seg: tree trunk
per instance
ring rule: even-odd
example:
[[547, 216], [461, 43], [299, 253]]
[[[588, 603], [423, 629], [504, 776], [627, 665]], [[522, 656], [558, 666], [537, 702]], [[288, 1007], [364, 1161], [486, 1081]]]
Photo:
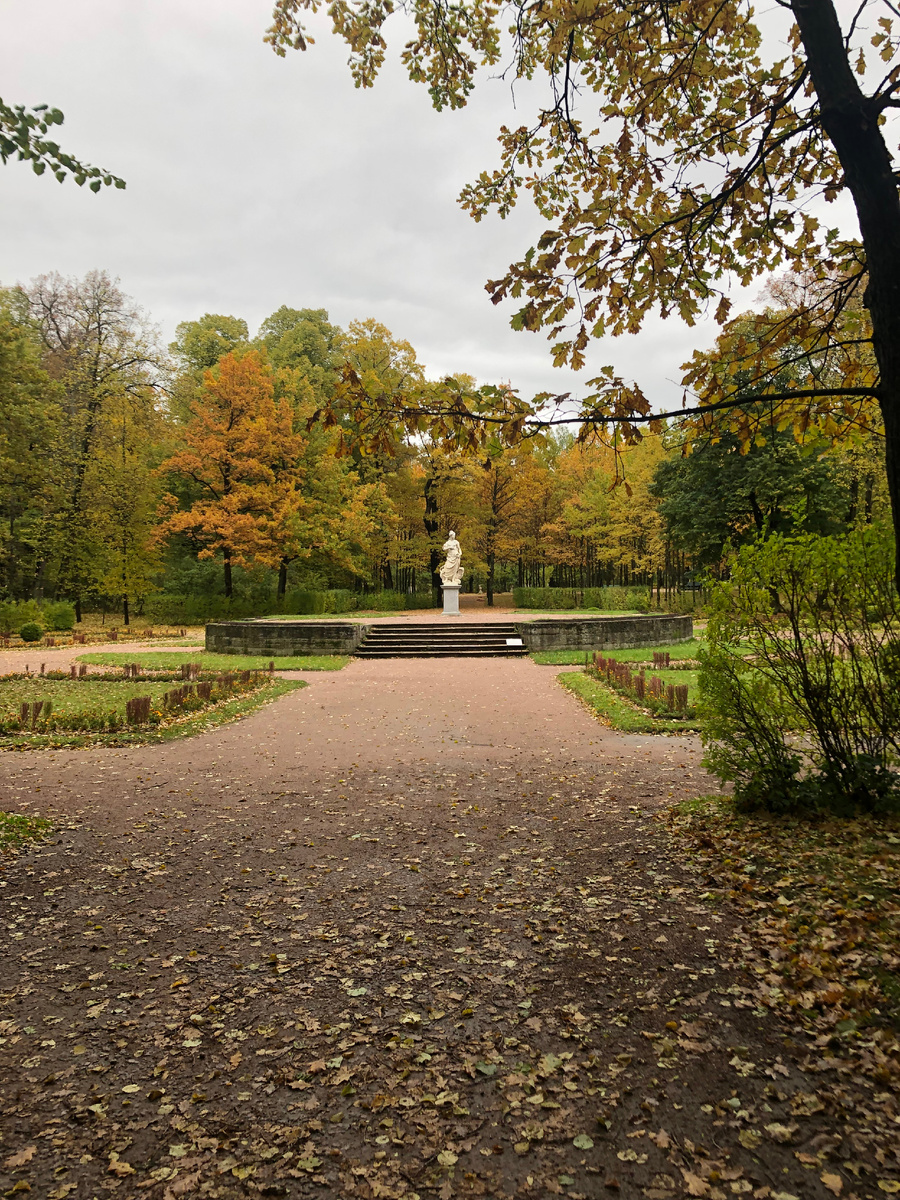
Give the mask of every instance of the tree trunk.
[[495, 555], [493, 551], [490, 551], [487, 557], [487, 571], [486, 584], [487, 606], [494, 607], [494, 588], [495, 566]]
[[129, 598], [126, 593], [123, 597], [123, 622], [124, 626], [128, 627], [130, 623], [129, 604]]
[[[900, 547], [900, 200], [891, 157], [877, 121], [881, 108], [863, 94], [848, 58], [841, 29], [832, 0], [791, 0], [826, 133], [834, 146], [844, 172], [844, 179], [855, 205], [865, 252], [869, 279], [864, 300], [872, 319], [873, 347], [880, 374], [879, 401], [884, 422], [886, 471], [897, 543]], [[896, 566], [900, 572], [900, 552]]]
[[287, 577], [288, 567], [288, 558], [282, 557], [279, 564], [279, 569], [277, 589], [277, 598], [282, 601], [286, 594]]
[[232, 563], [231, 550], [227, 547], [223, 553], [224, 584], [225, 590], [225, 597], [230, 600], [233, 596]]
[[76, 619], [76, 623], [81, 623], [82, 619], [82, 609], [80, 596], [76, 596], [74, 603]]
[[429, 556], [429, 566], [432, 590], [439, 606], [442, 602], [442, 587], [439, 573], [440, 561], [440, 552], [435, 545], [439, 529], [439, 519], [437, 497], [437, 485], [433, 475], [427, 475], [424, 484], [424, 490], [425, 508], [423, 516], [423, 522], [431, 544]]

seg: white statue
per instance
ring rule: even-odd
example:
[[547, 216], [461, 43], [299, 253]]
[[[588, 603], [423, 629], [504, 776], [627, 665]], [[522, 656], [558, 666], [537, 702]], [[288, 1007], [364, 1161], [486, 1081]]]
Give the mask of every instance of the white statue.
[[456, 538], [455, 532], [450, 530], [448, 539], [441, 548], [448, 554], [446, 560], [439, 572], [442, 583], [458, 585], [461, 581], [464, 573], [461, 564], [461, 547], [459, 542]]

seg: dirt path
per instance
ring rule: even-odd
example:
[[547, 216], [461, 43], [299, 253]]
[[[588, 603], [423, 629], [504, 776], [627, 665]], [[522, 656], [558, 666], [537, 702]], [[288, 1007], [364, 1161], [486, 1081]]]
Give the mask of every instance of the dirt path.
[[[703, 882], [677, 866], [654, 812], [661, 803], [708, 789], [694, 739], [619, 735], [603, 728], [554, 681], [556, 672], [524, 660], [360, 661], [210, 735], [154, 747], [0, 755], [0, 807], [55, 816], [55, 838], [0, 872], [0, 905], [10, 931], [0, 958], [0, 1092], [4, 1114], [0, 1192], [24, 1182], [40, 1198], [145, 1197], [542, 1197], [825, 1196], [820, 1177], [827, 1157], [863, 1155], [865, 1130], [816, 1095], [819, 1065], [749, 1000], [748, 982], [727, 965], [739, 929], [702, 899]], [[843, 1196], [871, 1195], [855, 1182]]]

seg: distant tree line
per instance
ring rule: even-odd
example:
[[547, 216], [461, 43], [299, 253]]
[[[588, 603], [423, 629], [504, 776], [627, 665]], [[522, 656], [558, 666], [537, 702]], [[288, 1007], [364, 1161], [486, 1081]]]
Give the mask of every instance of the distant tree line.
[[[751, 443], [715, 426], [687, 448], [677, 423], [633, 445], [579, 441], [566, 431], [509, 444], [489, 441], [472, 452], [400, 426], [374, 450], [349, 415], [334, 424], [319, 419], [349, 367], [369, 395], [428, 394], [440, 384], [428, 380], [413, 348], [374, 320], [355, 321], [342, 330], [320, 309], [279, 308], [253, 335], [240, 317], [209, 314], [178, 326], [175, 340], [166, 350], [144, 312], [102, 271], [78, 281], [51, 275], [0, 293], [0, 599], [70, 599], [78, 609], [119, 610], [125, 623], [149, 598], [160, 594], [270, 600], [297, 588], [426, 593], [435, 589], [446, 529], [455, 528], [464, 547], [465, 587], [492, 595], [512, 587], [646, 585], [669, 592], [695, 575], [720, 572], [729, 547], [778, 531], [838, 532], [888, 511], [878, 432], [846, 430], [803, 447], [787, 429]], [[470, 376], [458, 375], [459, 387], [476, 387]]]

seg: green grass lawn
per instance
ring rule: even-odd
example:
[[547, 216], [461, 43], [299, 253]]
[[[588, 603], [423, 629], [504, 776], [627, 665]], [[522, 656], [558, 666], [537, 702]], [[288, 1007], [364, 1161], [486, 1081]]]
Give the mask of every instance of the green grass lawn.
[[30, 841], [39, 839], [47, 835], [51, 828], [51, 822], [42, 818], [4, 812], [0, 811], [0, 853], [14, 851]]
[[[245, 715], [294, 690], [307, 686], [305, 682], [280, 679], [276, 677], [252, 692], [234, 695], [200, 710], [168, 718], [165, 724], [124, 727], [115, 731], [79, 730], [22, 731], [14, 730], [0, 736], [0, 749], [58, 748], [109, 744], [116, 745], [161, 742], [205, 732]], [[55, 715], [116, 712], [124, 715], [126, 701], [132, 697], [151, 695], [156, 702], [174, 685], [170, 682], [155, 683], [147, 680], [97, 681], [86, 680], [70, 681], [33, 677], [0, 682], [0, 715], [16, 715], [20, 703], [51, 700]]]
[[[684, 642], [629, 649], [609, 649], [600, 651], [604, 656], [614, 658], [618, 661], [652, 666], [654, 652], [669, 653], [673, 661], [679, 660], [684, 661], [695, 660], [698, 652], [705, 644], [702, 640], [693, 638]], [[548, 650], [531, 652], [533, 660], [540, 665], [584, 665], [585, 655], [593, 652], [582, 650]], [[676, 682], [687, 682], [683, 679]]]
[[275, 663], [275, 670], [307, 670], [312, 671], [339, 670], [350, 662], [349, 656], [339, 655], [318, 655], [283, 657], [256, 655], [236, 655], [215, 653], [201, 650], [190, 654], [160, 651], [120, 652], [97, 652], [80, 655], [78, 661], [94, 665], [121, 667], [134, 662], [145, 669], [177, 669], [189, 662], [200, 663], [204, 670], [234, 671], [267, 669], [270, 661]]
[[150, 695], [155, 703], [160, 701], [163, 695], [176, 685], [171, 682], [156, 682], [148, 680], [125, 680], [112, 682], [102, 681], [49, 679], [39, 676], [0, 681], [0, 712], [17, 712], [21, 703], [51, 700], [56, 714], [71, 714], [90, 710], [107, 712], [116, 711], [124, 714], [126, 702], [134, 697]]
[[[579, 697], [585, 704], [614, 729], [626, 732], [643, 733], [682, 732], [693, 731], [700, 728], [696, 720], [680, 720], [652, 717], [602, 682], [579, 671], [561, 673], [557, 677], [560, 683]], [[660, 677], [669, 674], [683, 676], [683, 672], [660, 673]]]

